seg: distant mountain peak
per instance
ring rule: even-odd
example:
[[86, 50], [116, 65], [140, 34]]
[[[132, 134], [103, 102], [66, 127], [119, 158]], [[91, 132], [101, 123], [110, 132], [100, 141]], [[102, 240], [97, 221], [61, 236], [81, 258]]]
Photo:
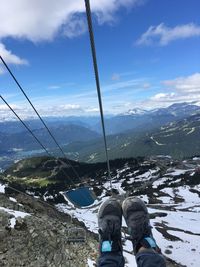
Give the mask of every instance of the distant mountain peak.
[[129, 109], [126, 113], [125, 111], [124, 115], [142, 115], [146, 113], [147, 113], [147, 111], [140, 108], [135, 108], [133, 109]]
[[195, 105], [199, 107], [200, 105], [200, 101], [196, 102], [191, 104]]
[[191, 102], [193, 103], [187, 102], [183, 102], [181, 103], [175, 103], [169, 106], [168, 108], [172, 109], [183, 108], [192, 106], [196, 106], [196, 103]]

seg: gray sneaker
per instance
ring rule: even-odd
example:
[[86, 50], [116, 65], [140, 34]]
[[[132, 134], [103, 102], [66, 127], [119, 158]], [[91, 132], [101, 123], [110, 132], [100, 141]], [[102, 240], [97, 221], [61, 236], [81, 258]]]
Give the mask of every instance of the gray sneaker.
[[128, 232], [130, 236], [130, 240], [132, 241], [133, 245], [134, 254], [136, 254], [141, 247], [157, 249], [158, 248], [154, 239], [153, 238], [150, 224], [148, 211], [146, 206], [144, 202], [140, 199], [136, 197], [129, 197], [124, 200], [122, 205], [123, 215], [125, 219], [126, 223], [128, 227]]
[[122, 214], [122, 211], [120, 203], [114, 198], [109, 198], [111, 199], [106, 200], [101, 206], [98, 213], [98, 221], [100, 240], [100, 251], [103, 252], [120, 251], [122, 250], [121, 237]]

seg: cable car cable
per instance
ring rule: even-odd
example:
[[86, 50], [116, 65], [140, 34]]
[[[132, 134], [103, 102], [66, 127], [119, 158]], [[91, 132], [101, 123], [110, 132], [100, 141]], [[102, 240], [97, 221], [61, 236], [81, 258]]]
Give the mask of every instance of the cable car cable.
[[108, 173], [108, 177], [110, 181], [110, 186], [112, 190], [112, 180], [111, 175], [110, 164], [108, 155], [108, 151], [107, 144], [105, 127], [103, 109], [101, 94], [100, 83], [98, 68], [96, 53], [94, 36], [92, 22], [91, 13], [90, 2], [89, 0], [85, 0], [86, 16], [87, 16], [88, 28], [90, 40], [91, 49], [93, 62], [94, 72], [95, 76], [96, 86], [98, 96], [99, 106], [101, 117], [101, 121], [103, 133], [104, 144], [106, 157]]
[[52, 157], [51, 153], [48, 151], [40, 141], [34, 134], [30, 129], [23, 121], [13, 109], [4, 98], [0, 95], [0, 96], [3, 101], [15, 115], [20, 121], [29, 132], [40, 145], [45, 151], [48, 155]]
[[[30, 99], [25, 92], [25, 91], [20, 84], [15, 76], [10, 69], [1, 55], [0, 54], [0, 58], [3, 64], [15, 82], [31, 106], [35, 112], [46, 129], [51, 137], [54, 141], [57, 146], [66, 160], [68, 161], [68, 159], [65, 154], [63, 150], [52, 133], [51, 132], [44, 120], [42, 118], [37, 110], [32, 103]], [[81, 180], [78, 174], [71, 164], [68, 162], [77, 177], [81, 182]]]
[[[32, 131], [26, 124], [13, 109], [4, 98], [0, 95], [0, 96], [3, 101], [15, 115], [20, 121], [24, 126], [31, 134], [34, 138], [40, 145], [50, 157], [52, 157], [57, 160], [61, 162], [59, 163], [63, 163], [63, 161], [58, 158], [53, 156], [45, 147], [41, 142], [35, 135]], [[74, 182], [64, 170], [62, 167], [61, 170], [64, 174], [71, 182], [74, 186], [76, 189], [76, 186]], [[86, 201], [90, 200], [89, 197], [85, 196], [81, 191], [80, 193], [82, 196]], [[82, 182], [80, 178], [79, 177], [80, 183]], [[72, 166], [71, 163], [70, 166]], [[69, 160], [68, 161], [69, 163]]]

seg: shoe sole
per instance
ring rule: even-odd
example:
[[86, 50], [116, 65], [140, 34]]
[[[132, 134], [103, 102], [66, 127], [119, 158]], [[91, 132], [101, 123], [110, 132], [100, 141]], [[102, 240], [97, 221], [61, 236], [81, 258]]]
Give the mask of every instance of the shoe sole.
[[105, 216], [110, 215], [117, 216], [122, 218], [122, 209], [120, 204], [116, 199], [112, 198], [109, 199], [102, 203], [102, 204], [99, 209], [98, 214], [98, 219], [102, 219]]
[[123, 201], [122, 206], [123, 215], [126, 221], [130, 213], [140, 212], [144, 212], [145, 215], [148, 215], [148, 211], [146, 206], [144, 202], [139, 198], [135, 197], [128, 197]]

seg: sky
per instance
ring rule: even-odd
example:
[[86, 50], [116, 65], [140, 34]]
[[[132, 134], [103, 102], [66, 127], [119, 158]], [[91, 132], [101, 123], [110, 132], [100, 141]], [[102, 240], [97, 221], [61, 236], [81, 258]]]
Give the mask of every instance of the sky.
[[[200, 1], [196, 0], [185, 1], [180, 0], [90, 0], [91, 4], [93, 24], [104, 112], [106, 114], [120, 114], [134, 108], [151, 109], [168, 106], [174, 103], [200, 101], [200, 19], [199, 15]], [[0, 54], [12, 71], [38, 111], [42, 116], [99, 115], [99, 111], [87, 24], [85, 13], [84, 0], [28, 0], [0, 0]], [[24, 118], [34, 116], [32, 109], [2, 64], [0, 62], [0, 93], [18, 114]], [[0, 98], [0, 117], [5, 119], [13, 116]]]

